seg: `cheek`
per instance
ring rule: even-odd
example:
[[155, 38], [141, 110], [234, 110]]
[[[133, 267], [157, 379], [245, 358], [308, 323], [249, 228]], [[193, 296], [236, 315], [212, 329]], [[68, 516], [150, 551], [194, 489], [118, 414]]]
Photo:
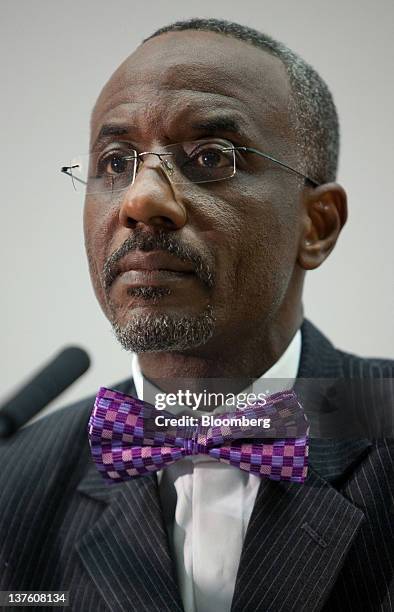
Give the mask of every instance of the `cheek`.
[[[293, 261], [298, 240], [297, 236], [299, 223], [299, 214], [297, 198], [297, 192], [292, 184], [285, 181], [275, 185], [275, 189], [257, 185], [253, 181], [243, 194], [244, 205], [244, 227], [248, 229], [244, 233], [243, 242], [245, 249], [249, 248], [248, 259], [252, 262], [260, 263], [265, 262], [265, 268], [269, 268], [276, 264]], [[256, 248], [255, 256], [252, 255]]]
[[106, 254], [108, 250], [110, 231], [110, 216], [102, 212], [98, 213], [99, 207], [98, 203], [88, 198], [85, 203], [83, 220], [85, 243], [85, 247], [87, 255], [91, 279], [97, 298], [102, 306], [105, 304], [105, 296], [101, 282], [101, 276]]
[[228, 201], [220, 201], [212, 198], [209, 208], [204, 211], [200, 208], [200, 212], [204, 214], [206, 229], [202, 235], [202, 239], [207, 245], [212, 247], [215, 261], [215, 302], [216, 308], [225, 308], [236, 282], [238, 261], [239, 257], [239, 248], [242, 238], [242, 224], [240, 221], [238, 209], [230, 205]]
[[184, 204], [188, 211], [189, 222], [192, 233], [204, 244], [211, 253], [214, 264], [215, 278], [215, 297], [216, 305], [228, 298], [228, 287], [233, 286], [235, 280], [239, 246], [242, 233], [242, 227], [237, 206], [232, 203], [235, 196], [229, 197], [220, 195], [210, 186], [211, 193], [206, 189], [200, 188], [197, 195], [192, 193], [189, 199], [184, 199]]
[[240, 200], [238, 226], [234, 228], [234, 266], [228, 278], [232, 292], [233, 308], [240, 309], [245, 301], [249, 304], [255, 300], [260, 303], [265, 302], [267, 307], [272, 306], [280, 300], [287, 288], [296, 262], [298, 246], [298, 206], [295, 197], [295, 190], [284, 186], [273, 193], [263, 192], [260, 186], [251, 186], [244, 189]]

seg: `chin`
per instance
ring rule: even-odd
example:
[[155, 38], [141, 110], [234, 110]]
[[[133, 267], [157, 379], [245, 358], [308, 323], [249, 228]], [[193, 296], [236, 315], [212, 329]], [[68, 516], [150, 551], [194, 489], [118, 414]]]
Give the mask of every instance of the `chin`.
[[150, 352], [162, 352], [187, 350], [207, 343], [213, 336], [215, 329], [215, 319], [212, 306], [208, 304], [200, 313], [184, 313], [156, 307], [147, 304], [133, 309], [127, 313], [127, 320], [120, 323], [111, 317], [111, 323], [116, 337], [125, 350], [137, 353]]

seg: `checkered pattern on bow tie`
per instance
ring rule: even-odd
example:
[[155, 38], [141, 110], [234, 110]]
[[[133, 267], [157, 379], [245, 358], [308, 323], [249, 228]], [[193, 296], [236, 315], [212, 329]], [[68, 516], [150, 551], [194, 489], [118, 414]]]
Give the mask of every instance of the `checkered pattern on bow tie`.
[[166, 418], [175, 418], [169, 412], [157, 409], [152, 405], [117, 391], [102, 387], [98, 392], [88, 427], [89, 440], [92, 456], [98, 470], [108, 482], [118, 482], [156, 471], [188, 455], [203, 454], [261, 477], [303, 483], [307, 474], [308, 438], [308, 424], [303, 410], [293, 390], [276, 393], [266, 398], [264, 402], [258, 401], [241, 410], [214, 416], [222, 421], [244, 416], [248, 419], [270, 418], [270, 430], [265, 430], [247, 425], [220, 425], [209, 427], [181, 427], [163, 428], [155, 425], [155, 419], [159, 414]]

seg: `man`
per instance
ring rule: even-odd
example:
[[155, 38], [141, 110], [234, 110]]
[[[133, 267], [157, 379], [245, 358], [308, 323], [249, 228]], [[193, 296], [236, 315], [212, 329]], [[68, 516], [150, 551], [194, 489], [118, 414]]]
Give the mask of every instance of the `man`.
[[[239, 25], [214, 20], [190, 20], [159, 30], [122, 63], [103, 89], [92, 113], [89, 171], [84, 176], [82, 162], [63, 169], [77, 182], [86, 181], [84, 227], [91, 277], [97, 298], [123, 346], [139, 356], [133, 360], [133, 378], [113, 387], [141, 399], [143, 385], [161, 378], [161, 388], [170, 391], [173, 379], [228, 379], [242, 381], [277, 377], [287, 379], [385, 379], [393, 376], [393, 362], [376, 359], [364, 359], [336, 350], [314, 326], [303, 318], [302, 291], [305, 272], [319, 267], [333, 250], [347, 216], [346, 192], [335, 181], [338, 151], [338, 128], [335, 107], [326, 85], [307, 64], [275, 40]], [[72, 610], [238, 611], [393, 610], [393, 444], [391, 439], [311, 439], [308, 478], [304, 484], [262, 479], [202, 456], [185, 459], [155, 474], [107, 486], [91, 462], [86, 430], [94, 398], [89, 398], [23, 430], [1, 448], [1, 494], [0, 589], [69, 591]], [[334, 404], [350, 411], [343, 389], [327, 396], [318, 403], [318, 415], [329, 413]], [[372, 393], [367, 408], [374, 415], [383, 408]]]

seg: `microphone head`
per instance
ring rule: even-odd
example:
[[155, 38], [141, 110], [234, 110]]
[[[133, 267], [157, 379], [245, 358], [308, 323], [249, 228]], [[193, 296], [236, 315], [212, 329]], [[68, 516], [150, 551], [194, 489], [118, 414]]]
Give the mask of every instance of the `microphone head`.
[[62, 350], [33, 377], [24, 386], [12, 399], [8, 400], [0, 410], [0, 438], [10, 435], [44, 408], [65, 390], [90, 367], [90, 358], [85, 350], [76, 346], [69, 346]]
[[69, 386], [75, 380], [87, 371], [90, 366], [90, 358], [87, 352], [79, 346], [69, 346], [61, 350], [55, 358], [51, 365], [48, 367], [54, 367], [53, 374], [59, 375], [59, 382], [62, 381], [67, 382], [65, 388]]

